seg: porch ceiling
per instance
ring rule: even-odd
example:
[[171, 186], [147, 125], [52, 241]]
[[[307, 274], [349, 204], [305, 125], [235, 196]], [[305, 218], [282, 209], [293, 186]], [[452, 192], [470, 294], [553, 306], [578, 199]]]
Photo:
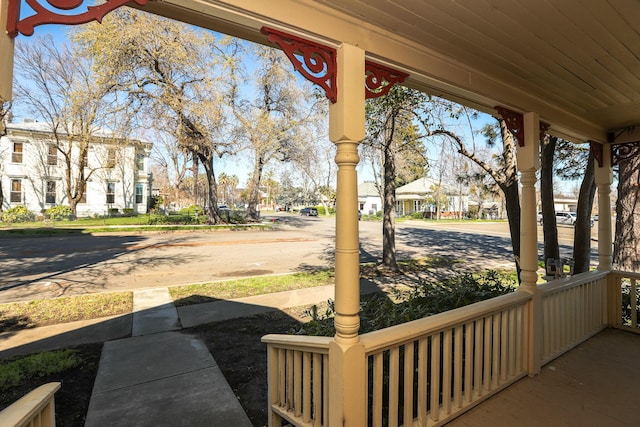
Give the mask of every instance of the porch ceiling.
[[607, 131], [640, 124], [640, 31], [635, 23], [640, 22], [640, 3], [635, 0], [567, 0], [545, 1], [515, 0], [365, 0], [274, 0], [266, 1], [244, 0], [167, 0], [149, 3], [144, 9], [243, 38], [266, 43], [258, 29], [264, 24], [330, 45], [346, 42], [365, 49], [369, 58], [411, 73], [407, 85], [495, 114], [493, 106], [500, 105], [522, 112], [536, 111], [542, 120], [551, 124], [551, 132], [577, 141], [594, 140], [605, 142]]

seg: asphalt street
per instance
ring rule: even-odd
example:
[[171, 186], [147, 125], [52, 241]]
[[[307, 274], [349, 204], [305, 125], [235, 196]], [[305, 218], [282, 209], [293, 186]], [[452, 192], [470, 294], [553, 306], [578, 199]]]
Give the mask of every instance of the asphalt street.
[[[289, 273], [334, 265], [335, 219], [282, 214], [277, 215], [274, 230], [160, 232], [119, 234], [103, 233], [80, 236], [0, 238], [0, 302], [27, 300], [99, 292], [158, 287], [261, 275]], [[398, 260], [429, 255], [452, 256], [477, 264], [491, 266], [512, 264], [511, 244], [506, 223], [431, 223], [419, 221], [397, 222], [396, 231], [396, 244]], [[381, 222], [359, 221], [362, 263], [379, 261], [382, 256]], [[570, 245], [571, 227], [560, 228], [562, 245]]]

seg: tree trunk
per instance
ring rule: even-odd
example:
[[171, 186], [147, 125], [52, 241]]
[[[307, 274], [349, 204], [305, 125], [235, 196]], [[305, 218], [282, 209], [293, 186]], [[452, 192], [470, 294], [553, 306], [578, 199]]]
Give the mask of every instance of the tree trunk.
[[[197, 215], [198, 197], [198, 181], [199, 161], [199, 157], [198, 152], [192, 151], [192, 167], [193, 185], [192, 189], [194, 201], [194, 205], [196, 206], [196, 213]], [[210, 212], [213, 207], [209, 206], [207, 208]], [[205, 163], [207, 162], [202, 162]], [[206, 165], [205, 168], [206, 170]]]
[[[619, 167], [618, 198], [616, 206], [616, 226], [614, 252], [614, 262], [619, 270], [634, 272], [640, 271], [640, 156], [636, 156], [620, 162]], [[600, 220], [606, 220], [608, 216], [606, 213], [600, 213]]]
[[[546, 267], [547, 259], [559, 259], [560, 255], [559, 250], [557, 225], [555, 214], [553, 187], [553, 164], [556, 145], [558, 137], [548, 137], [542, 145], [541, 150], [541, 168], [540, 185], [542, 209], [544, 245], [544, 262]], [[553, 268], [555, 269], [555, 263]]]
[[520, 219], [521, 211], [519, 199], [519, 185], [517, 180], [508, 185], [500, 185], [505, 197], [506, 211], [512, 243], [513, 252], [516, 262], [516, 266], [518, 277], [521, 270], [520, 263], [520, 232], [521, 226]]
[[384, 153], [384, 182], [383, 225], [383, 254], [382, 265], [389, 270], [396, 271], [398, 270], [395, 247], [395, 160], [394, 155], [388, 144]]
[[260, 186], [262, 171], [264, 166], [264, 162], [262, 156], [257, 156], [251, 181], [249, 184], [250, 186], [250, 192], [248, 205], [247, 212], [247, 219], [254, 221], [258, 221], [259, 219], [257, 206], [259, 202]]
[[[213, 164], [213, 158], [208, 158], [200, 154], [197, 154], [204, 168], [207, 179], [208, 188], [207, 203], [208, 209], [207, 214], [210, 223], [217, 224], [222, 222], [219, 210], [218, 211], [217, 192], [217, 184]], [[228, 212], [227, 210], [227, 221], [229, 221]]]
[[595, 170], [593, 153], [590, 151], [587, 165], [580, 189], [577, 207], [577, 218], [574, 227], [574, 274], [585, 272], [589, 271], [591, 254], [591, 213], [596, 190], [595, 179]]

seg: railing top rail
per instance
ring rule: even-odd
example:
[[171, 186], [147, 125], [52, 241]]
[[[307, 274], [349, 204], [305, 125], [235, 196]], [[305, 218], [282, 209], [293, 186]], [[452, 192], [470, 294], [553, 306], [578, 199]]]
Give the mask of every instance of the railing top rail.
[[608, 271], [597, 271], [585, 272], [569, 277], [555, 280], [542, 284], [538, 285], [538, 288], [543, 294], [557, 292], [564, 290], [590, 282], [604, 278], [605, 278], [611, 273]]
[[620, 277], [636, 279], [640, 279], [640, 272], [633, 272], [617, 270], [614, 270], [610, 272], [613, 276]]
[[14, 426], [21, 425], [30, 420], [46, 406], [55, 393], [60, 387], [62, 383], [56, 382], [51, 382], [43, 385], [33, 390], [0, 412], [0, 425], [5, 426]]
[[414, 340], [421, 336], [430, 334], [472, 321], [479, 318], [498, 312], [510, 307], [520, 305], [528, 301], [532, 298], [531, 294], [521, 291], [517, 291], [512, 293], [476, 303], [463, 307], [391, 327], [361, 335], [360, 339], [364, 346], [367, 354], [395, 346], [401, 343]]
[[301, 335], [270, 334], [262, 337], [262, 342], [272, 346], [290, 349], [306, 351], [312, 350], [317, 353], [328, 353], [329, 343], [332, 339], [331, 337], [321, 337]]

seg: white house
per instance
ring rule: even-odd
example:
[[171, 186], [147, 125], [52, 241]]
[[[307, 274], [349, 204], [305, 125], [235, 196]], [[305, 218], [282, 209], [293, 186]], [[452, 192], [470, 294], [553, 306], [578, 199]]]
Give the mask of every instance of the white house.
[[365, 182], [358, 185], [358, 208], [361, 213], [367, 215], [374, 215], [383, 209], [382, 200], [374, 183], [372, 182]]
[[410, 215], [416, 212], [421, 212], [427, 214], [436, 212], [435, 199], [440, 199], [442, 215], [446, 217], [456, 217], [462, 215], [468, 211], [468, 194], [459, 192], [459, 190], [446, 185], [438, 185], [438, 183], [427, 177], [423, 177], [418, 179], [403, 186], [396, 188], [396, 214], [399, 216]]
[[[0, 175], [3, 199], [2, 204], [3, 211], [18, 205], [24, 205], [36, 215], [53, 206], [69, 204], [66, 190], [68, 185], [76, 187], [80, 150], [77, 143], [73, 144], [73, 136], [62, 136], [59, 150], [51, 128], [47, 123], [26, 120], [22, 123], [6, 123], [6, 130], [0, 140]], [[96, 130], [90, 139], [86, 156], [85, 177], [88, 177], [86, 190], [77, 206], [77, 216], [88, 216], [119, 212], [143, 213], [147, 211], [152, 187], [152, 176], [149, 170], [149, 160], [152, 144], [141, 140], [124, 138], [108, 131]], [[70, 152], [72, 166], [69, 180], [64, 152]]]

